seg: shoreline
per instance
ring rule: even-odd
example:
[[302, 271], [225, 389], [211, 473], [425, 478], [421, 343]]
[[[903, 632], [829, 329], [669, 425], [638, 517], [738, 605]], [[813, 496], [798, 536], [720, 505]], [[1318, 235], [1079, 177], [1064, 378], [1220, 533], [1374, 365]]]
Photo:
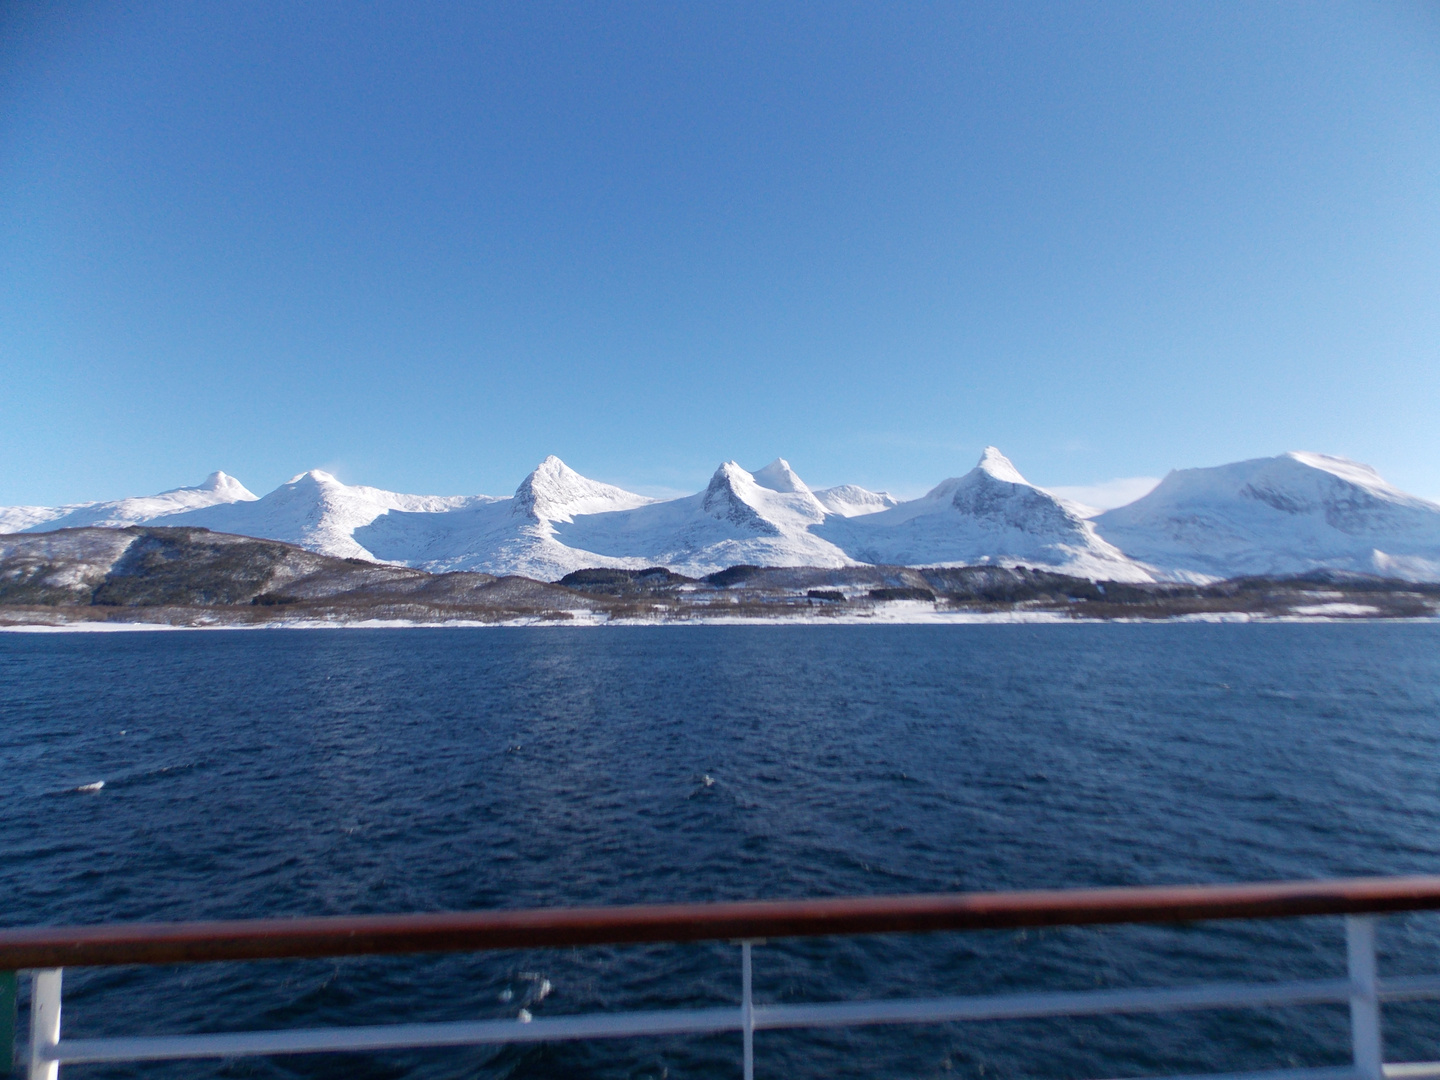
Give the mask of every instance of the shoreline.
[[632, 571], [598, 568], [575, 571], [556, 581], [466, 572], [439, 574], [319, 555], [284, 543], [177, 527], [124, 530], [80, 529], [20, 538], [0, 563], [0, 630], [30, 632], [189, 629], [657, 625], [961, 625], [1081, 622], [1220, 622], [1433, 619], [1440, 616], [1440, 584], [1325, 571], [1290, 577], [1243, 577], [1202, 584], [1095, 581], [1040, 567], [777, 567], [737, 565], [698, 580], [658, 567]]
[[278, 620], [259, 623], [226, 622], [181, 624], [143, 621], [84, 621], [0, 625], [0, 633], [22, 634], [160, 632], [366, 630], [397, 629], [503, 629], [526, 628], [575, 629], [688, 627], [693, 626], [852, 626], [1111, 625], [1258, 624], [1411, 624], [1440, 623], [1440, 616], [1403, 617], [1347, 614], [1280, 614], [1241, 612], [1209, 612], [1157, 617], [1078, 618], [1056, 611], [1012, 612], [916, 612], [878, 612], [866, 615], [802, 616], [702, 616], [680, 619], [607, 618], [603, 613], [587, 612], [588, 617], [564, 619], [529, 617], [491, 621], [384, 619], [335, 620], [315, 619]]

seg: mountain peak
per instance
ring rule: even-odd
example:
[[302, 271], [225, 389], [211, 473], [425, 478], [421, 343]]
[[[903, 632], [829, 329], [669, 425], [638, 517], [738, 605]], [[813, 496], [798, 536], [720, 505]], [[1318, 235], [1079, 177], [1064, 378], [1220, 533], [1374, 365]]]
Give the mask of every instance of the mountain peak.
[[517, 486], [511, 513], [534, 520], [569, 521], [577, 514], [592, 514], [632, 508], [654, 501], [615, 486], [594, 481], [573, 470], [555, 455], [549, 455]]
[[701, 498], [701, 507], [708, 514], [717, 519], [724, 520], [747, 531], [767, 535], [778, 535], [778, 529], [761, 515], [746, 497], [758, 487], [755, 477], [734, 461], [727, 461], [717, 468]]
[[1226, 577], [1238, 574], [1304, 573], [1321, 568], [1404, 576], [1425, 580], [1440, 579], [1440, 506], [1395, 488], [1370, 467], [1341, 457], [1297, 450], [1277, 456], [1172, 472], [1149, 495], [1094, 519], [1102, 534], [1141, 559], [1171, 573]]
[[979, 486], [983, 488], [991, 482], [1034, 488], [1002, 452], [994, 446], [986, 446], [976, 466], [964, 475], [943, 480], [922, 497], [929, 502], [941, 502], [971, 497], [964, 494]]
[[1055, 496], [1029, 483], [998, 449], [987, 446], [976, 467], [960, 477], [942, 481], [925, 496], [876, 513], [847, 517], [837, 535], [851, 542], [845, 552], [868, 562], [909, 565], [1022, 564], [1056, 567], [1063, 572], [1113, 580], [1150, 581], [1149, 572], [1096, 534], [1095, 528]]
[[754, 484], [754, 476], [732, 459], [723, 463], [716, 469], [707, 485], [705, 496], [728, 492], [734, 493], [738, 485]]
[[322, 486], [343, 486], [335, 476], [321, 469], [312, 469], [292, 477], [285, 486], [291, 486], [303, 483]]
[[777, 457], [773, 462], [752, 474], [755, 482], [765, 488], [780, 493], [810, 493], [810, 489], [793, 470], [786, 459]]
[[1005, 482], [1030, 486], [1028, 482], [1009, 459], [997, 447], [987, 445], [975, 469], [993, 478]]
[[258, 497], [251, 492], [237, 479], [222, 471], [217, 470], [209, 475], [195, 490], [213, 492], [227, 496], [231, 501], [256, 501]]

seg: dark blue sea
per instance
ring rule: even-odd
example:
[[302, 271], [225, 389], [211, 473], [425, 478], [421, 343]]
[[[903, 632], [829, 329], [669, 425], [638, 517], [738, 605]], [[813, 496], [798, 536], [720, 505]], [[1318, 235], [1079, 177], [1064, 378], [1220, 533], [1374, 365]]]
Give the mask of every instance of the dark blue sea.
[[[1248, 880], [1440, 871], [1440, 625], [1066, 625], [453, 629], [0, 635], [0, 923], [15, 925]], [[711, 1005], [739, 1001], [739, 949], [721, 944], [66, 972], [67, 1035], [232, 1030]], [[1310, 920], [771, 942], [755, 952], [758, 1001], [796, 1001], [1340, 976], [1344, 937], [1339, 919]], [[1321, 1008], [757, 1034], [757, 1077], [1099, 1078], [1346, 1063], [1349, 1037], [1343, 1009]], [[739, 1077], [740, 1038], [731, 1036], [64, 1069], [74, 1077]], [[1406, 915], [1381, 922], [1381, 973], [1440, 971], [1440, 919]], [[1386, 1006], [1386, 1054], [1391, 1061], [1440, 1058], [1440, 1005]]]

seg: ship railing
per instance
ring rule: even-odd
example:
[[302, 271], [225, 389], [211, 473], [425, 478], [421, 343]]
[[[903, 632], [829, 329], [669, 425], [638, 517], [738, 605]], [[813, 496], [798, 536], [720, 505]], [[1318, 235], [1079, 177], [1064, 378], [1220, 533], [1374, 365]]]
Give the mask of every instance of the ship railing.
[[[32, 1080], [56, 1080], [61, 1065], [386, 1050], [693, 1034], [739, 1033], [741, 1075], [754, 1080], [755, 1033], [769, 1030], [1155, 1013], [1196, 1010], [1349, 1004], [1351, 1060], [1345, 1065], [1225, 1074], [1228, 1080], [1412, 1080], [1440, 1077], [1440, 1061], [1384, 1062], [1381, 1035], [1381, 1003], [1440, 998], [1440, 975], [1380, 978], [1376, 971], [1375, 916], [1440, 908], [1440, 876], [1270, 883], [954, 894], [228, 921], [0, 929], [0, 1061], [16, 1060]], [[305, 1029], [77, 1038], [61, 1036], [62, 974], [65, 967], [175, 964], [706, 941], [734, 942], [739, 949], [739, 1006]], [[1344, 917], [1347, 976], [1312, 980], [808, 1003], [757, 1003], [752, 996], [754, 949], [768, 939], [1305, 917]], [[17, 974], [31, 977], [29, 1040], [24, 1055], [15, 1055]]]

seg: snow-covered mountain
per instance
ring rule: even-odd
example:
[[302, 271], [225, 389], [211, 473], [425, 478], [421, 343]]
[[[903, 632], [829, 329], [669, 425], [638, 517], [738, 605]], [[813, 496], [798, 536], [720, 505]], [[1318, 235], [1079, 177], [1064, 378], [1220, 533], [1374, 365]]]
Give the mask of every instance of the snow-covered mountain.
[[300, 474], [259, 500], [210, 506], [196, 510], [147, 519], [146, 524], [201, 526], [215, 531], [286, 541], [326, 555], [387, 561], [354, 538], [356, 530], [393, 510], [437, 515], [494, 500], [485, 496], [423, 496], [402, 494], [369, 487], [345, 485], [326, 471], [313, 470]]
[[479, 570], [496, 574], [518, 574], [550, 581], [579, 568], [606, 566], [641, 568], [650, 564], [637, 557], [607, 557], [556, 539], [557, 530], [576, 520], [627, 511], [653, 503], [653, 499], [585, 478], [553, 455], [546, 458], [519, 486], [512, 498], [479, 501], [440, 515], [418, 512], [394, 512], [371, 519], [355, 536], [380, 558], [436, 571]]
[[1303, 453], [1172, 473], [1154, 491], [1131, 504], [1091, 518], [1086, 508], [1029, 483], [997, 449], [989, 447], [975, 468], [906, 503], [849, 484], [813, 492], [783, 458], [751, 473], [732, 461], [720, 465], [702, 492], [664, 502], [588, 479], [549, 456], [508, 497], [410, 495], [344, 483], [320, 470], [303, 473], [258, 500], [235, 479], [216, 472], [204, 484], [141, 498], [49, 508], [0, 507], [0, 532], [43, 532], [74, 526], [185, 525], [293, 543], [322, 554], [395, 563], [434, 571], [475, 570], [553, 580], [581, 568], [662, 566], [696, 576], [739, 564], [839, 567], [873, 563], [916, 566], [1024, 564], [1099, 579], [1143, 581], [1154, 577], [1197, 581], [1246, 573], [1281, 574], [1328, 568], [1440, 581], [1440, 506], [1392, 488], [1370, 468], [1339, 458]]
[[1167, 576], [1191, 580], [1245, 574], [1285, 574], [1327, 568], [1422, 580], [1440, 580], [1440, 505], [1403, 492], [1384, 481], [1371, 467], [1338, 457], [1294, 451], [1277, 457], [1172, 472], [1147, 496], [1093, 519], [1101, 535], [1135, 558], [1158, 568]]
[[36, 532], [90, 526], [123, 527], [194, 509], [240, 502], [254, 501], [258, 498], [233, 477], [217, 470], [198, 486], [176, 488], [155, 495], [100, 502], [89, 502], [56, 507], [0, 507], [0, 533]]
[[556, 538], [567, 545], [614, 559], [638, 557], [643, 565], [661, 565], [696, 576], [739, 564], [838, 567], [856, 563], [845, 552], [813, 531], [830, 513], [783, 459], [778, 459], [752, 475], [732, 460], [719, 466], [705, 490], [695, 495], [625, 511], [583, 517], [557, 527]]
[[900, 501], [887, 492], [874, 492], [859, 486], [846, 484], [815, 491], [815, 496], [828, 511], [843, 517], [853, 517], [882, 511], [899, 505]]
[[854, 561], [808, 531], [827, 517], [827, 510], [782, 458], [752, 474], [730, 461], [719, 468], [704, 492], [664, 503], [583, 477], [552, 455], [524, 480], [511, 500], [433, 517], [391, 512], [357, 531], [356, 538], [378, 557], [435, 570], [479, 570], [555, 579], [573, 570], [591, 567], [641, 568], [662, 565], [683, 573], [701, 575], [736, 564], [844, 566]]
[[1044, 566], [1080, 576], [1121, 581], [1149, 581], [1152, 575], [1098, 535], [1079, 508], [1028, 482], [998, 449], [987, 446], [977, 466], [962, 477], [945, 480], [922, 497], [881, 512], [829, 521], [820, 532], [852, 557], [863, 562], [920, 565], [1020, 564]]

